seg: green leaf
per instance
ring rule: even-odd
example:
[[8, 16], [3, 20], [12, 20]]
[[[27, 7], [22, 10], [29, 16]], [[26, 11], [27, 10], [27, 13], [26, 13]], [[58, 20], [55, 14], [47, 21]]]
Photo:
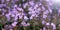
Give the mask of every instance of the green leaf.
[[0, 30], [2, 30], [3, 23], [2, 25], [0, 22]]

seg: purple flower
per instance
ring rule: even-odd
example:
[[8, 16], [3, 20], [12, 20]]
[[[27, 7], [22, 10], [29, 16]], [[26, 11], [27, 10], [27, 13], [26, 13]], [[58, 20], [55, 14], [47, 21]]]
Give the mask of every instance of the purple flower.
[[2, 12], [2, 15], [4, 15], [4, 12]]
[[48, 15], [43, 15], [43, 18], [46, 18], [47, 16]]
[[18, 22], [14, 22], [11, 24], [14, 28]]
[[13, 14], [11, 14], [11, 17], [15, 17], [15, 15]]
[[44, 28], [43, 26], [43, 30], [46, 30], [45, 26]]
[[22, 19], [23, 15], [20, 16], [19, 14], [19, 19]]
[[45, 10], [45, 7], [43, 6], [42, 5], [42, 9]]
[[17, 6], [17, 4], [15, 4], [14, 7], [15, 9]]
[[32, 10], [32, 14], [35, 14], [37, 12], [33, 11]]
[[34, 1], [30, 1], [29, 4], [32, 6], [35, 4]]
[[43, 4], [40, 3], [37, 5], [41, 6]]
[[51, 0], [46, 0], [48, 2]]
[[32, 7], [29, 7], [28, 10], [31, 11], [33, 10]]
[[24, 12], [23, 11], [23, 9], [18, 7], [17, 6], [17, 10]]
[[7, 0], [5, 1], [9, 1], [11, 0]]
[[37, 9], [38, 5], [39, 4], [35, 4], [34, 8], [35, 6]]
[[14, 29], [9, 29], [12, 30]]
[[26, 0], [21, 0], [24, 2]]
[[53, 30], [55, 30], [56, 29], [56, 25], [53, 23], [51, 23], [51, 26], [53, 26]]
[[49, 12], [52, 13], [52, 11], [49, 7]]
[[0, 10], [1, 12], [1, 8]]
[[3, 7], [2, 3], [1, 5], [0, 3], [0, 8]]
[[30, 19], [33, 19], [33, 16], [30, 16]]
[[27, 13], [31, 15], [32, 13], [33, 12], [29, 12]]
[[14, 19], [14, 21], [17, 21], [18, 17], [19, 16], [15, 16]]
[[7, 19], [9, 22], [10, 18], [10, 14], [6, 14]]
[[60, 9], [59, 8], [58, 13], [60, 13]]
[[45, 24], [46, 23], [44, 19], [42, 22], [42, 24]]
[[29, 26], [30, 24], [31, 23], [27, 23], [23, 21], [20, 23], [24, 26]]
[[22, 5], [24, 6], [22, 7], [26, 8], [28, 5], [28, 3], [26, 3]]
[[44, 14], [48, 14], [50, 12], [47, 10], [42, 13]]
[[20, 23], [24, 26], [26, 23], [27, 22], [23, 21]]
[[2, 3], [4, 3], [4, 0], [1, 0]]
[[23, 19], [28, 20], [28, 17], [26, 16], [23, 17], [25, 18]]

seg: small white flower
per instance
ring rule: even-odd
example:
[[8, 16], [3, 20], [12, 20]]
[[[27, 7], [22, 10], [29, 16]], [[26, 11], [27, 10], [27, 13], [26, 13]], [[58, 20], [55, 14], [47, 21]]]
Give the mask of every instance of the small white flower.
[[27, 20], [29, 18], [26, 16], [24, 16], [24, 19]]
[[49, 21], [47, 24], [46, 22], [46, 25], [50, 25]]
[[52, 23], [50, 24], [53, 26], [56, 24]]

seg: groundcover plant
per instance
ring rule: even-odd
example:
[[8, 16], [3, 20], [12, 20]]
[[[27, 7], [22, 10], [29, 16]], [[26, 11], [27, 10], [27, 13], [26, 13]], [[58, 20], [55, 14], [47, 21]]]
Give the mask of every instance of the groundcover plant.
[[60, 3], [59, 5], [60, 1], [60, 0], [0, 0], [0, 30], [60, 30]]

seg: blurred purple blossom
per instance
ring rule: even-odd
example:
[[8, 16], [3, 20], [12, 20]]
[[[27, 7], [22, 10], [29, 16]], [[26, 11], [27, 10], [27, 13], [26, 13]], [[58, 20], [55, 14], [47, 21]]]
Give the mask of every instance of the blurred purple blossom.
[[59, 8], [58, 13], [60, 13], [60, 9]]
[[42, 22], [43, 26], [46, 22], [44, 19]]
[[23, 19], [28, 20], [28, 17], [26, 16], [23, 17], [25, 18]]
[[48, 15], [44, 15], [43, 13], [43, 18], [46, 18], [47, 16]]
[[51, 23], [51, 26], [53, 26], [53, 30], [55, 30], [56, 29], [56, 25], [53, 23]]
[[34, 6], [35, 2], [34, 4], [34, 1], [29, 1], [29, 4], [32, 6]]
[[43, 12], [45, 13], [43, 14], [48, 14], [50, 12], [47, 10]]
[[22, 7], [26, 8], [28, 5], [28, 3], [26, 3], [22, 5], [24, 6]]
[[30, 24], [31, 23], [27, 23], [23, 21], [20, 23], [24, 26], [29, 26]]
[[10, 14], [6, 14], [6, 17], [9, 22], [10, 20]]
[[11, 24], [14, 28], [18, 22], [14, 22]]

